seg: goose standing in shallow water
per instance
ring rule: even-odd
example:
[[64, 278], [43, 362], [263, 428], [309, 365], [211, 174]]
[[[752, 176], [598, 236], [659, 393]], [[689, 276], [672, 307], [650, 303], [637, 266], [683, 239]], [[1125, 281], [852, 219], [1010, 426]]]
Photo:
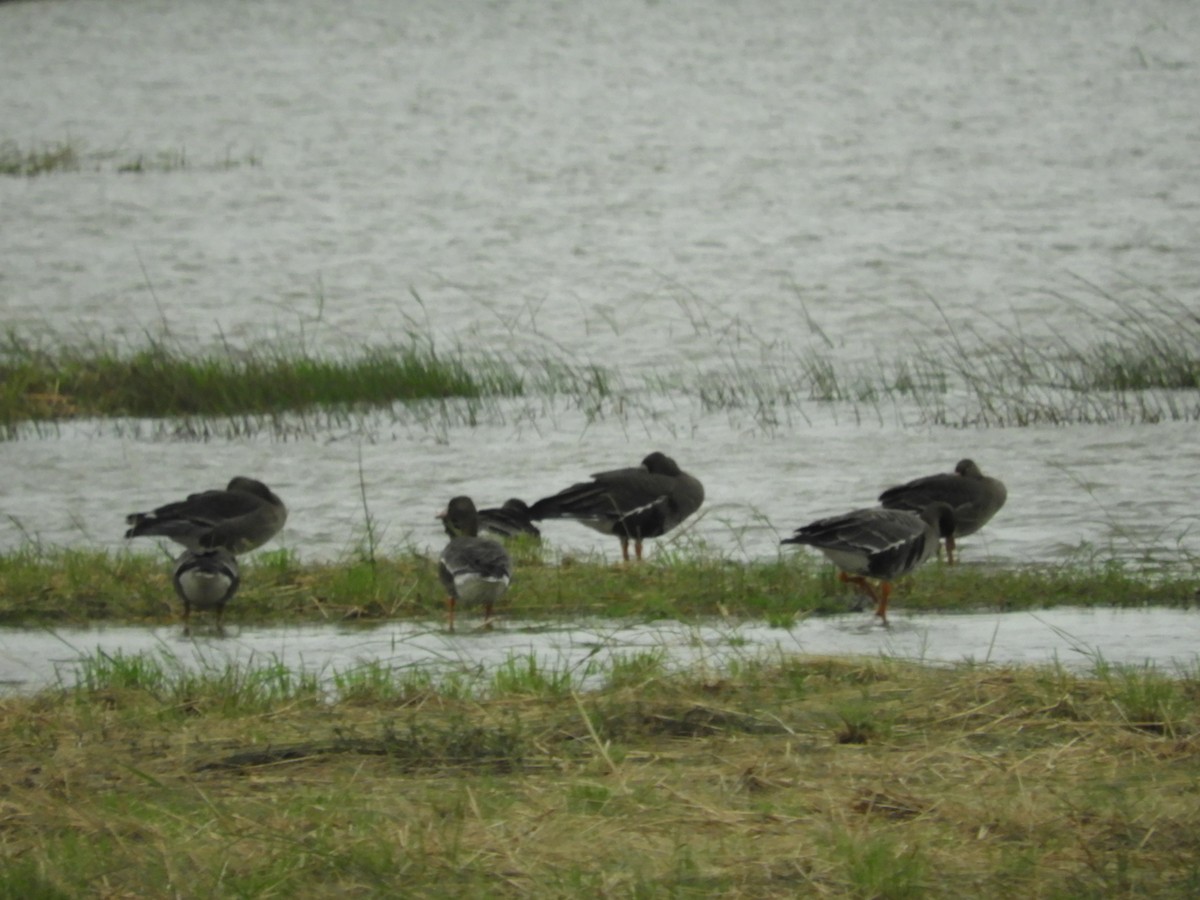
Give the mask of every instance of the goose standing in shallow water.
[[[889, 509], [901, 509], [918, 513], [932, 503], [940, 502], [949, 505], [954, 512], [956, 537], [968, 536], [978, 531], [1004, 506], [1007, 494], [1004, 484], [996, 478], [984, 476], [977, 464], [971, 459], [962, 459], [956, 465], [953, 473], [941, 473], [916, 479], [886, 490], [878, 497], [882, 506]], [[947, 553], [949, 564], [954, 562], [952, 548], [948, 543]]]
[[454, 632], [456, 608], [460, 602], [469, 605], [484, 605], [484, 628], [490, 628], [494, 605], [503, 597], [511, 581], [512, 565], [508, 554], [502, 545], [491, 539], [478, 537], [478, 513], [472, 500], [465, 496], [457, 496], [450, 501], [445, 511], [439, 514], [448, 533], [454, 535], [441, 553], [438, 569], [439, 579], [447, 592], [449, 631]]
[[217, 548], [223, 548], [236, 555], [255, 549], [270, 540], [285, 524], [288, 512], [282, 500], [260, 481], [240, 476], [233, 478], [224, 490], [210, 490], [192, 494], [184, 500], [164, 505], [150, 512], [131, 513], [126, 520], [131, 527], [125, 533], [126, 539], [142, 536], [166, 537], [193, 551]]
[[[935, 553], [940, 539], [944, 538], [952, 552], [955, 538], [955, 519], [953, 510], [946, 503], [932, 503], [918, 514], [903, 510], [868, 508], [817, 520], [796, 530], [796, 534], [780, 543], [808, 545], [817, 548], [840, 569], [839, 578], [844, 582], [858, 585], [876, 604], [875, 614], [886, 626], [888, 601], [891, 591], [891, 582], [913, 570]], [[877, 595], [867, 578], [879, 579], [880, 589]]]
[[556, 494], [537, 501], [529, 508], [532, 519], [565, 518], [574, 519], [604, 534], [614, 535], [620, 539], [623, 559], [629, 561], [629, 541], [634, 541], [636, 559], [643, 558], [643, 539], [663, 536], [698, 510], [704, 499], [704, 488], [699, 480], [682, 470], [673, 459], [660, 452], [653, 452], [644, 458], [640, 466], [598, 473], [592, 476], [592, 481], [577, 483]]
[[173, 573], [173, 583], [176, 593], [183, 602], [185, 633], [190, 632], [190, 616], [192, 609], [203, 611], [216, 610], [216, 630], [221, 631], [225, 605], [235, 596], [240, 584], [240, 573], [237, 561], [229, 551], [221, 548], [200, 551], [186, 550], [178, 557]]

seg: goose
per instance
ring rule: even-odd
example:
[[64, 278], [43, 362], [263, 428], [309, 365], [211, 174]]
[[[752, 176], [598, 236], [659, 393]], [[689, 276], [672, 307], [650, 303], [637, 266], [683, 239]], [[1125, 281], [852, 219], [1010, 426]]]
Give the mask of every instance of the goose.
[[[956, 537], [968, 536], [980, 530], [1004, 505], [1007, 495], [1005, 485], [997, 478], [984, 476], [978, 465], [971, 459], [962, 459], [956, 465], [953, 473], [941, 473], [916, 479], [885, 490], [878, 498], [884, 508], [919, 512], [931, 503], [942, 502], [950, 506], [954, 512]], [[952, 549], [947, 546], [948, 561], [952, 564], [954, 560]]]
[[439, 579], [447, 593], [449, 631], [454, 632], [456, 607], [460, 602], [469, 605], [484, 605], [484, 628], [490, 628], [494, 606], [506, 592], [512, 578], [512, 565], [509, 555], [501, 544], [493, 539], [478, 537], [479, 521], [475, 503], [468, 496], [458, 496], [451, 499], [446, 509], [439, 515], [448, 533], [453, 535], [440, 555], [438, 569]]
[[189, 495], [185, 500], [167, 504], [149, 512], [134, 512], [127, 517], [126, 539], [142, 536], [166, 537], [192, 551], [219, 548], [238, 554], [255, 549], [270, 540], [285, 524], [288, 512], [284, 503], [263, 482], [238, 475], [232, 479], [224, 490], [209, 490]]
[[553, 495], [537, 501], [530, 508], [531, 519], [566, 518], [574, 519], [601, 533], [614, 535], [620, 540], [623, 560], [629, 562], [629, 541], [634, 541], [636, 559], [643, 558], [643, 539], [663, 536], [697, 511], [705, 498], [704, 488], [698, 479], [682, 470], [672, 458], [660, 452], [652, 452], [638, 466], [593, 474], [591, 481], [577, 483]]
[[[540, 537], [540, 531], [531, 519], [529, 506], [522, 500], [510, 497], [501, 507], [477, 509], [478, 530], [491, 532], [502, 537], [510, 538], [526, 535], [536, 538]], [[456, 533], [449, 519], [442, 519], [447, 536], [454, 537]]]
[[[888, 601], [891, 591], [891, 582], [914, 570], [936, 552], [940, 538], [944, 538], [952, 552], [955, 538], [954, 511], [946, 503], [932, 503], [918, 514], [909, 511], [873, 507], [820, 519], [797, 529], [791, 538], [784, 539], [781, 543], [807, 545], [818, 549], [840, 569], [839, 580], [859, 586], [876, 604], [875, 614], [886, 626]], [[875, 592], [867, 578], [880, 580], [879, 594]]]
[[202, 611], [215, 611], [217, 629], [221, 630], [221, 623], [225, 606], [235, 596], [240, 584], [240, 571], [235, 557], [223, 547], [200, 551], [186, 550], [176, 560], [172, 580], [177, 595], [183, 603], [185, 631], [190, 628], [190, 615], [193, 608]]

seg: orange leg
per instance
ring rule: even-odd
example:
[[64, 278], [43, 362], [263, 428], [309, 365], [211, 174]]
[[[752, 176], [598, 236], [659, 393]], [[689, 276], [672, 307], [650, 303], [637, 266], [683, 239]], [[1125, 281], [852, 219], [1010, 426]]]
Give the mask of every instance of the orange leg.
[[886, 626], [887, 622], [886, 612], [892, 586], [887, 582], [881, 582], [879, 594], [864, 576], [851, 575], [844, 572], [839, 572], [839, 579], [845, 583], [854, 585], [863, 591], [876, 605], [875, 615], [879, 617]]
[[484, 630], [492, 630], [493, 626], [492, 622], [493, 612], [493, 604], [489, 602], [490, 603], [485, 604], [484, 617], [484, 621], [481, 627]]
[[954, 536], [952, 535], [945, 539], [946, 551], [949, 565], [955, 565], [955, 558], [956, 542]]
[[885, 581], [881, 583], [881, 595], [876, 610], [875, 615], [879, 617], [886, 627], [888, 623], [886, 612], [891, 591], [891, 584]]
[[636, 557], [639, 562], [643, 559], [643, 543], [641, 538], [638, 538], [635, 542], [635, 547]]
[[626, 537], [620, 537], [623, 561], [627, 563], [629, 562], [629, 543]]
[[447, 596], [448, 616], [448, 628], [449, 632], [453, 633], [455, 629], [455, 621], [456, 601], [453, 596]]
[[851, 584], [857, 587], [865, 593], [872, 601], [878, 605], [879, 599], [872, 586], [864, 576], [851, 575], [845, 572], [839, 572], [838, 577], [844, 583]]

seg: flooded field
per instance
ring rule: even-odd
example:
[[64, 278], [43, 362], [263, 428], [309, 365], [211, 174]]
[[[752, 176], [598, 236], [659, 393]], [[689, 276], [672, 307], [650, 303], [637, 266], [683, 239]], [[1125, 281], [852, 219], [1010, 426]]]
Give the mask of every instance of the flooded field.
[[1087, 672], [1104, 663], [1154, 666], [1165, 673], [1196, 670], [1196, 612], [1173, 610], [1095, 610], [1055, 609], [1032, 613], [932, 615], [894, 615], [891, 628], [882, 628], [868, 613], [808, 618], [785, 630], [758, 623], [630, 623], [594, 621], [567, 626], [561, 623], [505, 623], [490, 631], [445, 632], [443, 623], [404, 622], [369, 628], [307, 627], [281, 628], [231, 628], [224, 638], [202, 632], [187, 638], [180, 627], [25, 630], [0, 629], [0, 682], [7, 690], [26, 691], [75, 682], [81, 659], [103, 655], [150, 655], [186, 669], [219, 671], [230, 664], [253, 668], [281, 664], [292, 670], [315, 673], [331, 684], [333, 676], [367, 665], [382, 665], [399, 675], [422, 667], [437, 677], [464, 676], [485, 683], [505, 664], [565, 675], [578, 687], [585, 688], [616, 659], [660, 653], [668, 670], [708, 666], [717, 675], [734, 662], [790, 655], [881, 656], [932, 663], [1055, 665]]

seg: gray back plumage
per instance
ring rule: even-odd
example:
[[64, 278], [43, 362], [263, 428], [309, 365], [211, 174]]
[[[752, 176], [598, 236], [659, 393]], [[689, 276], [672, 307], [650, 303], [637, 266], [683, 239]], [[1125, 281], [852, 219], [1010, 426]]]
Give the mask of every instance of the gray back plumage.
[[954, 473], [942, 473], [923, 477], [885, 490], [878, 499], [885, 508], [907, 510], [918, 513], [932, 503], [939, 502], [947, 504], [954, 512], [956, 524], [956, 535], [960, 537], [973, 534], [985, 525], [1005, 505], [1007, 494], [1005, 486], [999, 479], [985, 476], [971, 459], [963, 459], [956, 465]]
[[530, 516], [535, 520], [554, 518], [573, 518], [603, 533], [636, 539], [658, 537], [670, 531], [699, 509], [705, 498], [703, 486], [699, 480], [680, 469], [674, 460], [658, 451], [645, 456], [640, 466], [595, 473], [590, 482], [579, 482], [530, 506]]
[[168, 538], [193, 551], [222, 548], [236, 554], [253, 550], [270, 540], [286, 523], [288, 511], [282, 500], [260, 481], [239, 476], [232, 479], [224, 490], [212, 490], [191, 494], [184, 500], [164, 505], [150, 512], [131, 513], [126, 520], [131, 527], [125, 533], [126, 538], [145, 536]]
[[953, 534], [953, 514], [948, 506], [931, 507], [920, 515], [904, 510], [868, 508], [817, 520], [796, 530], [795, 534], [781, 543], [809, 545], [819, 549], [840, 568], [852, 574], [890, 580], [910, 572], [935, 553], [939, 538], [943, 532]]
[[511, 559], [502, 545], [489, 538], [462, 536], [451, 539], [439, 557], [439, 577], [447, 592], [457, 597], [459, 580], [464, 576], [473, 576], [490, 581], [503, 581], [511, 579], [512, 571]]
[[478, 516], [473, 502], [469, 497], [461, 496], [452, 499], [442, 517], [447, 531], [454, 534], [439, 556], [438, 577], [450, 597], [467, 602], [493, 602], [505, 593], [512, 576], [512, 564], [508, 553], [498, 541], [478, 536]]

